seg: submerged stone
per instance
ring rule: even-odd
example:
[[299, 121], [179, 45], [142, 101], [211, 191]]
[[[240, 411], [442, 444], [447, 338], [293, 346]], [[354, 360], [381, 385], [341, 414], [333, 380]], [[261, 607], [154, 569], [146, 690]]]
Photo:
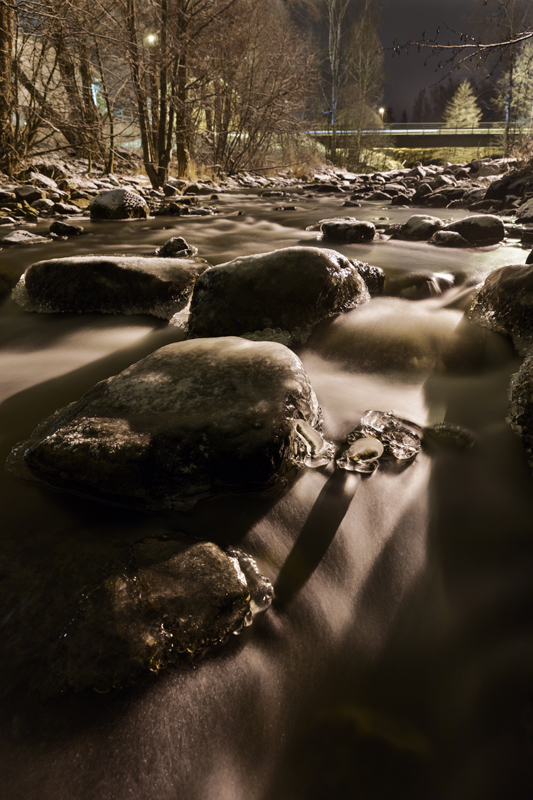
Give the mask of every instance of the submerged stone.
[[369, 300], [370, 296], [365, 284], [358, 271], [347, 258], [333, 250], [310, 247], [291, 247], [267, 253], [245, 256], [207, 270], [196, 283], [191, 303], [189, 330], [192, 337], [244, 335], [268, 329], [279, 329], [290, 332], [292, 342], [305, 341], [316, 324], [324, 319], [341, 313]]
[[190, 246], [183, 237], [172, 237], [162, 246], [156, 249], [155, 254], [161, 258], [188, 258], [196, 256], [198, 252], [198, 248]]
[[533, 265], [510, 265], [494, 270], [487, 275], [483, 284], [479, 287], [469, 312], [470, 319], [481, 326], [510, 336], [518, 353], [525, 354], [533, 343]]
[[299, 358], [285, 346], [269, 342], [254, 342], [231, 337], [215, 339], [199, 339], [168, 345], [116, 375], [97, 384], [78, 401], [58, 411], [36, 429], [29, 440], [14, 447], [7, 468], [23, 477], [41, 479], [55, 486], [116, 503], [152, 509], [191, 507], [198, 499], [224, 491], [243, 492], [272, 490], [286, 485], [285, 474], [305, 466], [296, 441], [295, 418], [315, 429], [320, 425], [319, 405]]
[[160, 318], [169, 319], [187, 304], [197, 277], [207, 268], [207, 263], [198, 259], [182, 259], [178, 262], [172, 262], [167, 259], [118, 256], [75, 256], [38, 262], [27, 269], [13, 292], [13, 298], [25, 311], [47, 313], [69, 312], [141, 314], [149, 314]]
[[253, 621], [254, 616], [268, 608], [274, 595], [270, 581], [259, 573], [253, 559], [235, 548], [226, 552], [213, 543], [170, 539], [148, 538], [131, 547], [129, 563], [83, 595], [73, 613], [72, 621], [57, 645], [54, 662], [58, 688], [79, 691], [90, 687], [102, 692], [127, 686], [178, 661], [185, 655], [194, 656], [224, 641], [228, 635], [239, 632]]

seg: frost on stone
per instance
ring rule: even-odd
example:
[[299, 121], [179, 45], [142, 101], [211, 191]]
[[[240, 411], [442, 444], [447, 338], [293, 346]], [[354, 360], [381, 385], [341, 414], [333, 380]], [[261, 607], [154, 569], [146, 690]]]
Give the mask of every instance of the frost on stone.
[[324, 439], [320, 431], [308, 424], [305, 420], [299, 419], [293, 420], [294, 434], [293, 444], [294, 452], [293, 457], [296, 464], [314, 468], [328, 465], [334, 457], [335, 453], [334, 445], [328, 441]]
[[353, 472], [370, 473], [376, 469], [378, 464], [378, 460], [384, 452], [384, 447], [382, 443], [379, 439], [372, 437], [363, 437], [355, 440], [342, 454], [336, 461], [337, 466], [342, 469]]
[[520, 436], [528, 457], [528, 463], [533, 471], [533, 355], [529, 355], [524, 361], [519, 371], [511, 377], [509, 392], [510, 403], [506, 420], [510, 424], [513, 431]]
[[422, 444], [421, 439], [421, 429], [413, 423], [409, 423], [397, 417], [391, 412], [370, 410], [365, 412], [361, 420], [360, 430], [364, 436], [373, 437], [380, 440], [384, 447], [384, 451], [399, 460], [404, 461], [412, 459], [420, 452]]

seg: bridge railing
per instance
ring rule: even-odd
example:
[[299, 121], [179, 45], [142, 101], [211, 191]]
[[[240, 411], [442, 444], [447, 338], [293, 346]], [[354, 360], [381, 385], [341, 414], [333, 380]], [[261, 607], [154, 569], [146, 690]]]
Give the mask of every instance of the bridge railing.
[[[361, 130], [353, 129], [337, 129], [336, 134], [339, 136], [358, 133], [365, 134], [392, 135], [411, 135], [415, 136], [426, 135], [478, 135], [503, 136], [506, 132], [505, 122], [500, 121], [496, 122], [482, 122], [479, 126], [461, 127], [455, 127], [443, 122], [401, 123], [386, 123], [382, 128]], [[519, 126], [513, 124], [512, 134], [531, 135], [532, 129], [530, 125]], [[321, 130], [309, 130], [308, 133], [317, 136], [326, 136], [331, 135], [331, 129], [323, 129]]]

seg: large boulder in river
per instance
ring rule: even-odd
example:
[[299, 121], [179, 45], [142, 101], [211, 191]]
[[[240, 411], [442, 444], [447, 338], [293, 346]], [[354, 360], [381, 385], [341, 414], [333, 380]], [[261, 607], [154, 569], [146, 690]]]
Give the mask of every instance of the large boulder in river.
[[475, 245], [491, 245], [499, 242], [505, 237], [505, 229], [502, 221], [499, 217], [489, 214], [482, 214], [480, 215], [473, 215], [456, 221], [445, 226], [442, 230], [457, 232], [469, 243]]
[[316, 324], [326, 318], [343, 312], [369, 300], [370, 295], [357, 269], [346, 257], [332, 250], [309, 247], [292, 247], [262, 254], [245, 256], [207, 270], [197, 282], [193, 293], [189, 326], [190, 335], [194, 337], [258, 334], [258, 338], [268, 338], [281, 332], [287, 333], [287, 341], [305, 341]]
[[149, 207], [143, 198], [136, 193], [126, 189], [113, 189], [101, 191], [90, 203], [89, 208], [91, 219], [96, 220], [115, 220], [135, 218], [145, 218], [149, 216]]
[[56, 486], [132, 506], [153, 509], [190, 507], [198, 499], [225, 490], [235, 492], [271, 489], [284, 485], [284, 476], [293, 468], [302, 467], [306, 458], [304, 437], [313, 451], [320, 449], [319, 408], [313, 389], [298, 357], [283, 345], [270, 342], [252, 342], [236, 337], [184, 341], [166, 346], [114, 376], [97, 384], [80, 399], [55, 414], [36, 429], [30, 440], [15, 446], [8, 467], [23, 477], [37, 477]]
[[489, 273], [478, 290], [469, 313], [472, 321], [484, 327], [510, 336], [517, 352], [524, 355], [533, 343], [533, 265], [507, 265]]
[[197, 277], [207, 268], [207, 263], [199, 259], [182, 259], [175, 261], [164, 258], [154, 258], [110, 256], [77, 256], [37, 262], [28, 268], [15, 288], [13, 298], [25, 311], [46, 313], [69, 312], [89, 312], [136, 314], [148, 314], [168, 320], [187, 304]]

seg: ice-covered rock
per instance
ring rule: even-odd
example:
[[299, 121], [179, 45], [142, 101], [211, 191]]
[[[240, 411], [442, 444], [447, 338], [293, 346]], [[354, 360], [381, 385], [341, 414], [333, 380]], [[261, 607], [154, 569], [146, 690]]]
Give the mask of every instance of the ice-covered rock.
[[36, 477], [57, 486], [120, 503], [152, 509], [189, 507], [200, 498], [224, 491], [262, 491], [284, 486], [286, 473], [305, 467], [293, 420], [300, 420], [318, 431], [321, 419], [316, 398], [299, 358], [283, 345], [270, 342], [252, 342], [237, 337], [198, 339], [167, 345], [117, 375], [97, 384], [76, 402], [54, 414], [33, 432], [31, 439], [14, 447], [8, 468], [24, 477]]
[[72, 611], [72, 620], [63, 637], [59, 637], [54, 660], [55, 681], [60, 689], [80, 690], [93, 688], [101, 692], [124, 687], [179, 661], [184, 656], [193, 656], [224, 641], [231, 633], [238, 633], [246, 626], [252, 624], [254, 616], [268, 607], [274, 594], [269, 580], [260, 575], [254, 561], [236, 549], [226, 552], [214, 543], [188, 540], [184, 537], [177, 540], [152, 538], [143, 540], [132, 547], [128, 566], [104, 578], [101, 583], [82, 595]]
[[410, 460], [420, 452], [422, 444], [421, 437], [421, 429], [414, 424], [398, 418], [393, 412], [385, 412], [369, 410], [362, 416], [360, 427], [362, 433], [367, 436], [377, 438], [383, 445], [385, 452], [402, 461]]
[[505, 235], [505, 229], [502, 220], [497, 216], [490, 214], [477, 214], [450, 223], [443, 228], [444, 231], [451, 231], [459, 233], [465, 240], [471, 244], [478, 245], [490, 245], [501, 241]]
[[91, 219], [100, 220], [113, 220], [135, 218], [145, 218], [149, 216], [149, 208], [144, 199], [137, 193], [124, 189], [102, 190], [91, 202], [89, 206]]
[[375, 235], [376, 228], [372, 222], [358, 220], [355, 218], [325, 220], [321, 224], [320, 229], [324, 240], [341, 242], [346, 243], [354, 243], [372, 241]]
[[533, 265], [510, 265], [494, 270], [487, 275], [484, 282], [478, 289], [469, 312], [470, 319], [481, 326], [510, 336], [518, 353], [525, 354], [533, 343]]
[[337, 466], [348, 471], [366, 473], [371, 473], [377, 468], [378, 460], [384, 452], [384, 447], [381, 441], [374, 437], [361, 436], [352, 442], [336, 461]]
[[192, 299], [189, 325], [190, 335], [195, 337], [240, 335], [274, 329], [289, 331], [292, 341], [305, 341], [316, 324], [324, 319], [341, 313], [369, 300], [370, 296], [365, 284], [358, 271], [347, 258], [333, 250], [309, 247], [291, 247], [263, 254], [244, 256], [222, 265], [208, 269], [196, 283]]
[[194, 259], [181, 259], [175, 262], [168, 259], [118, 256], [75, 256], [38, 262], [29, 267], [21, 278], [13, 293], [13, 298], [25, 311], [47, 313], [68, 312], [142, 314], [149, 314], [160, 318], [169, 319], [187, 304], [197, 277], [207, 268], [207, 263]]

